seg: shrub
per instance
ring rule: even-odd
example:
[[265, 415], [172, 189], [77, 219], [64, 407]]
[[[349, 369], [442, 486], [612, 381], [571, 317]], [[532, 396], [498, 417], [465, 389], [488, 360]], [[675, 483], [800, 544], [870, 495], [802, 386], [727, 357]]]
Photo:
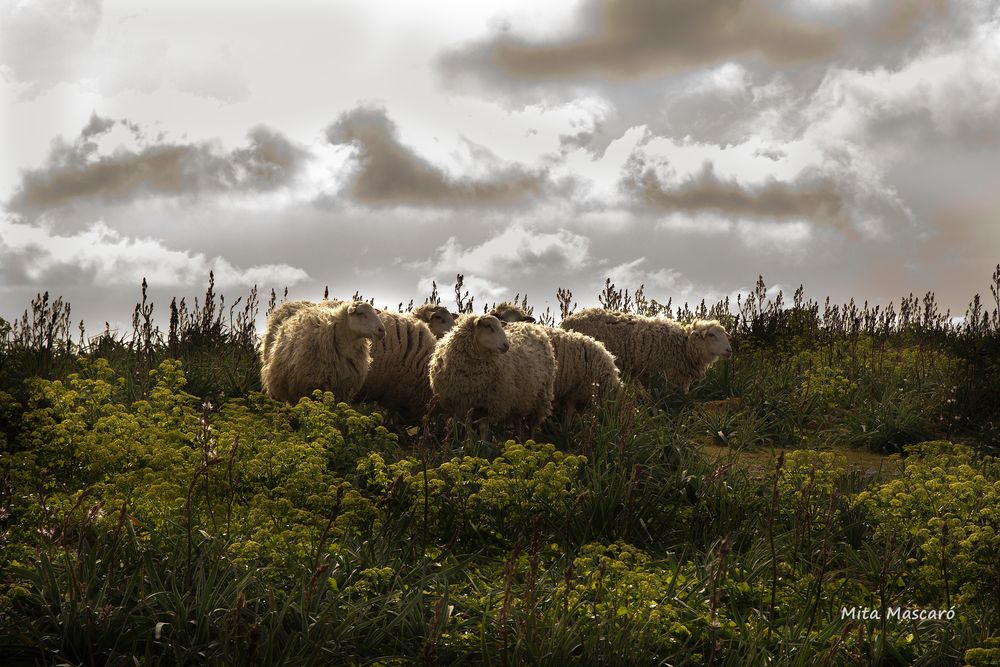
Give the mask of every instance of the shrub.
[[971, 447], [943, 441], [934, 441], [906, 447], [907, 455], [903, 477], [857, 495], [856, 503], [868, 512], [874, 536], [885, 541], [895, 536], [912, 540], [916, 546], [907, 563], [907, 571], [902, 574], [916, 602], [924, 604], [972, 605], [997, 618], [1000, 613], [1000, 503], [1000, 469], [995, 459], [989, 458], [979, 461]]

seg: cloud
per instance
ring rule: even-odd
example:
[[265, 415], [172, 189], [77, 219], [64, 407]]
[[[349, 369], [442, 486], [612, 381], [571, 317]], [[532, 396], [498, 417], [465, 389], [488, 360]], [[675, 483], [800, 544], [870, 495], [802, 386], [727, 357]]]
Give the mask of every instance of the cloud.
[[631, 80], [644, 77], [681, 72], [738, 58], [759, 57], [771, 64], [782, 65], [826, 58], [837, 49], [839, 38], [835, 32], [819, 23], [811, 23], [776, 12], [765, 2], [744, 0], [587, 0], [579, 10], [577, 34], [565, 39], [544, 42], [503, 35], [444, 55], [440, 63], [447, 74], [454, 74], [470, 70], [489, 76], [498, 73], [510, 78], [535, 81], [595, 77], [614, 80]]
[[205, 43], [195, 36], [188, 36], [184, 43], [148, 32], [150, 23], [156, 18], [146, 14], [129, 18], [129, 30], [110, 31], [102, 35], [101, 48], [95, 50], [92, 64], [84, 74], [106, 97], [128, 92], [149, 94], [162, 89], [172, 89], [198, 97], [210, 98], [226, 104], [246, 101], [251, 95], [250, 80], [243, 70], [245, 63], [231, 49], [227, 40], [221, 38]]
[[[632, 293], [642, 285], [645, 297], [654, 299], [664, 304], [671, 302], [673, 307], [679, 307], [684, 303], [697, 304], [703, 299], [709, 306], [731, 294], [712, 287], [704, 283], [696, 285], [677, 269], [667, 267], [648, 268], [647, 257], [641, 257], [622, 263], [606, 270], [604, 274], [615, 285], [616, 289], [627, 290]], [[712, 276], [705, 276], [711, 280]]]
[[[436, 280], [440, 286], [460, 272], [466, 277], [466, 289], [487, 298], [511, 297], [516, 290], [524, 293], [527, 282], [582, 272], [592, 263], [589, 238], [565, 229], [550, 231], [529, 230], [520, 224], [515, 224], [480, 243], [465, 247], [453, 235], [437, 250], [434, 258], [427, 261], [411, 262], [408, 267], [422, 272], [421, 285], [429, 287], [431, 280]], [[513, 284], [521, 287], [514, 289], [507, 288]]]
[[147, 197], [188, 197], [206, 193], [268, 191], [290, 184], [310, 155], [306, 150], [295, 145], [281, 134], [262, 126], [251, 129], [247, 136], [247, 145], [225, 153], [212, 143], [159, 143], [144, 145], [137, 149], [119, 148], [109, 154], [101, 154], [96, 139], [105, 134], [117, 123], [128, 128], [141, 140], [141, 134], [134, 123], [127, 120], [115, 121], [99, 117], [94, 113], [76, 141], [68, 143], [60, 138], [55, 140], [45, 164], [39, 168], [22, 171], [20, 181], [7, 204], [9, 211], [31, 216], [76, 203], [90, 201], [102, 204], [119, 204]]
[[884, 23], [879, 26], [877, 33], [880, 37], [895, 40], [901, 40], [910, 36], [918, 29], [920, 21], [930, 16], [939, 20], [946, 16], [949, 11], [949, 0], [891, 0], [888, 4], [888, 14]]
[[588, 263], [590, 239], [562, 228], [554, 232], [532, 231], [519, 224], [515, 224], [482, 243], [466, 249], [454, 237], [450, 237], [439, 251], [435, 265], [435, 272], [455, 273], [468, 271], [490, 276], [499, 276], [505, 274], [530, 274], [542, 268], [558, 270], [577, 270]]
[[[508, 286], [501, 284], [474, 274], [463, 275], [463, 283], [462, 290], [463, 294], [468, 293], [475, 305], [480, 306], [490, 302], [500, 300], [509, 295], [510, 290]], [[420, 279], [418, 283], [418, 291], [424, 294], [430, 294], [435, 283], [445, 305], [450, 303], [450, 297], [454, 294], [455, 284], [454, 280], [446, 281], [438, 281], [434, 278], [428, 277]]]
[[843, 228], [849, 225], [844, 199], [837, 187], [831, 180], [823, 177], [807, 178], [795, 183], [782, 182], [772, 179], [762, 184], [747, 186], [733, 180], [723, 180], [717, 177], [711, 164], [706, 162], [701, 171], [676, 185], [666, 185], [657, 174], [656, 169], [636, 155], [626, 167], [621, 183], [623, 189], [633, 195], [639, 203], [657, 210], [669, 212], [716, 212], [742, 218], [769, 220], [802, 220]]
[[88, 285], [97, 287], [136, 286], [145, 278], [160, 287], [196, 287], [204, 283], [210, 271], [214, 271], [219, 286], [293, 285], [308, 279], [308, 274], [301, 269], [284, 264], [265, 264], [242, 268], [219, 256], [210, 258], [201, 253], [170, 249], [157, 239], [126, 237], [101, 222], [95, 223], [82, 232], [70, 235], [59, 235], [44, 227], [22, 225], [0, 222], [0, 277], [7, 288], [42, 285], [49, 289], [70, 286]]
[[102, 18], [101, 0], [29, 0], [22, 2], [5, 2], [0, 10], [0, 61], [9, 68], [16, 80], [32, 84], [25, 93], [25, 97], [33, 97], [46, 88], [57, 83], [76, 80], [85, 63], [81, 61], [80, 53], [89, 49]]
[[970, 148], [978, 147], [985, 143], [996, 144], [1000, 139], [996, 118], [1000, 111], [1000, 78], [990, 75], [1000, 67], [1000, 18], [994, 17], [993, 21], [980, 26], [966, 39], [942, 47], [926, 50], [896, 69], [879, 67], [868, 70], [832, 68], [810, 100], [804, 114], [823, 133], [852, 141], [864, 146], [878, 146], [878, 151], [894, 159], [909, 159], [918, 144], [959, 145]]
[[541, 195], [547, 184], [545, 171], [531, 172], [519, 166], [497, 166], [489, 177], [480, 179], [453, 177], [399, 141], [397, 127], [381, 107], [359, 107], [343, 114], [326, 129], [326, 137], [331, 144], [340, 145], [352, 144], [356, 150], [357, 168], [348, 187], [350, 195], [359, 202], [370, 205], [399, 205], [432, 206], [436, 205], [481, 206], [516, 204]]
[[643, 267], [646, 262], [646, 257], [640, 257], [634, 260], [620, 264], [609, 269], [605, 272], [607, 277], [619, 288], [633, 290], [642, 285], [659, 291], [677, 289], [683, 285], [684, 289], [690, 289], [690, 283], [683, 281], [680, 272], [669, 268], [661, 268], [654, 270], [650, 270]]
[[82, 83], [87, 89], [113, 95], [128, 91], [147, 93], [163, 88], [170, 88], [199, 97], [207, 97], [227, 103], [247, 100], [250, 94], [249, 80], [241, 69], [243, 63], [216, 29], [206, 43], [199, 38], [196, 30], [185, 30], [184, 39], [161, 37], [165, 18], [169, 23], [171, 12], [168, 5], [136, 8], [111, 5], [105, 15], [101, 0], [4, 0], [0, 9], [0, 62], [7, 67], [12, 79], [26, 85], [21, 90], [20, 99], [29, 100], [60, 83]]
[[115, 123], [114, 119], [99, 117], [94, 110], [92, 113], [88, 123], [81, 131], [80, 136], [81, 140], [86, 140], [96, 136], [101, 136], [111, 130]]

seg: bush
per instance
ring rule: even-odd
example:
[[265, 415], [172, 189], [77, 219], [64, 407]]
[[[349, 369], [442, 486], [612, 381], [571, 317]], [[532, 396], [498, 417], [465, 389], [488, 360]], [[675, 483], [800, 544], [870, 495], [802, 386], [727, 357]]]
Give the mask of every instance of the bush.
[[994, 458], [979, 459], [970, 447], [943, 441], [933, 441], [907, 447], [903, 477], [859, 494], [855, 502], [868, 513], [874, 535], [880, 540], [909, 539], [915, 545], [902, 576], [915, 601], [922, 604], [939, 604], [943, 600], [949, 606], [978, 608], [984, 614], [1000, 617], [1000, 507], [1000, 467]]

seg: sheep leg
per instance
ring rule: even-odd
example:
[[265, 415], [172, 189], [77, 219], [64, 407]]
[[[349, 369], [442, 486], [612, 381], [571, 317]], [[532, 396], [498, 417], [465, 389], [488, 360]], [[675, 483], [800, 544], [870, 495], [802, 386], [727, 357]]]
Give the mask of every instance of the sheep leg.
[[483, 417], [478, 420], [478, 424], [479, 436], [480, 441], [486, 441], [489, 433], [489, 423], [487, 418]]

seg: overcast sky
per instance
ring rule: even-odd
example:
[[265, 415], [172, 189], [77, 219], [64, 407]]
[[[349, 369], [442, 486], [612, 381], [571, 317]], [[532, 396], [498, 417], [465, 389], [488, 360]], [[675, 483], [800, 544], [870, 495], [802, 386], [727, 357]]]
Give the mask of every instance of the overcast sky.
[[751, 289], [758, 275], [789, 293], [803, 282], [808, 296], [880, 302], [930, 290], [960, 315], [975, 292], [986, 292], [1000, 249], [1000, 0], [585, 0], [581, 2], [495, 1], [145, 2], [134, 0], [3, 0], [0, 4], [0, 145], [0, 317], [14, 319], [40, 290], [65, 297], [92, 331], [107, 321], [128, 323], [144, 276], [164, 327], [169, 297], [202, 294], [210, 268], [229, 303], [255, 284], [262, 293], [288, 286], [291, 299], [363, 293], [382, 305], [424, 299], [435, 279], [451, 305], [450, 287], [459, 271], [479, 304], [526, 293], [535, 307], [555, 306], [556, 287], [571, 288], [581, 306], [594, 304], [605, 277], [666, 302], [710, 300]]

